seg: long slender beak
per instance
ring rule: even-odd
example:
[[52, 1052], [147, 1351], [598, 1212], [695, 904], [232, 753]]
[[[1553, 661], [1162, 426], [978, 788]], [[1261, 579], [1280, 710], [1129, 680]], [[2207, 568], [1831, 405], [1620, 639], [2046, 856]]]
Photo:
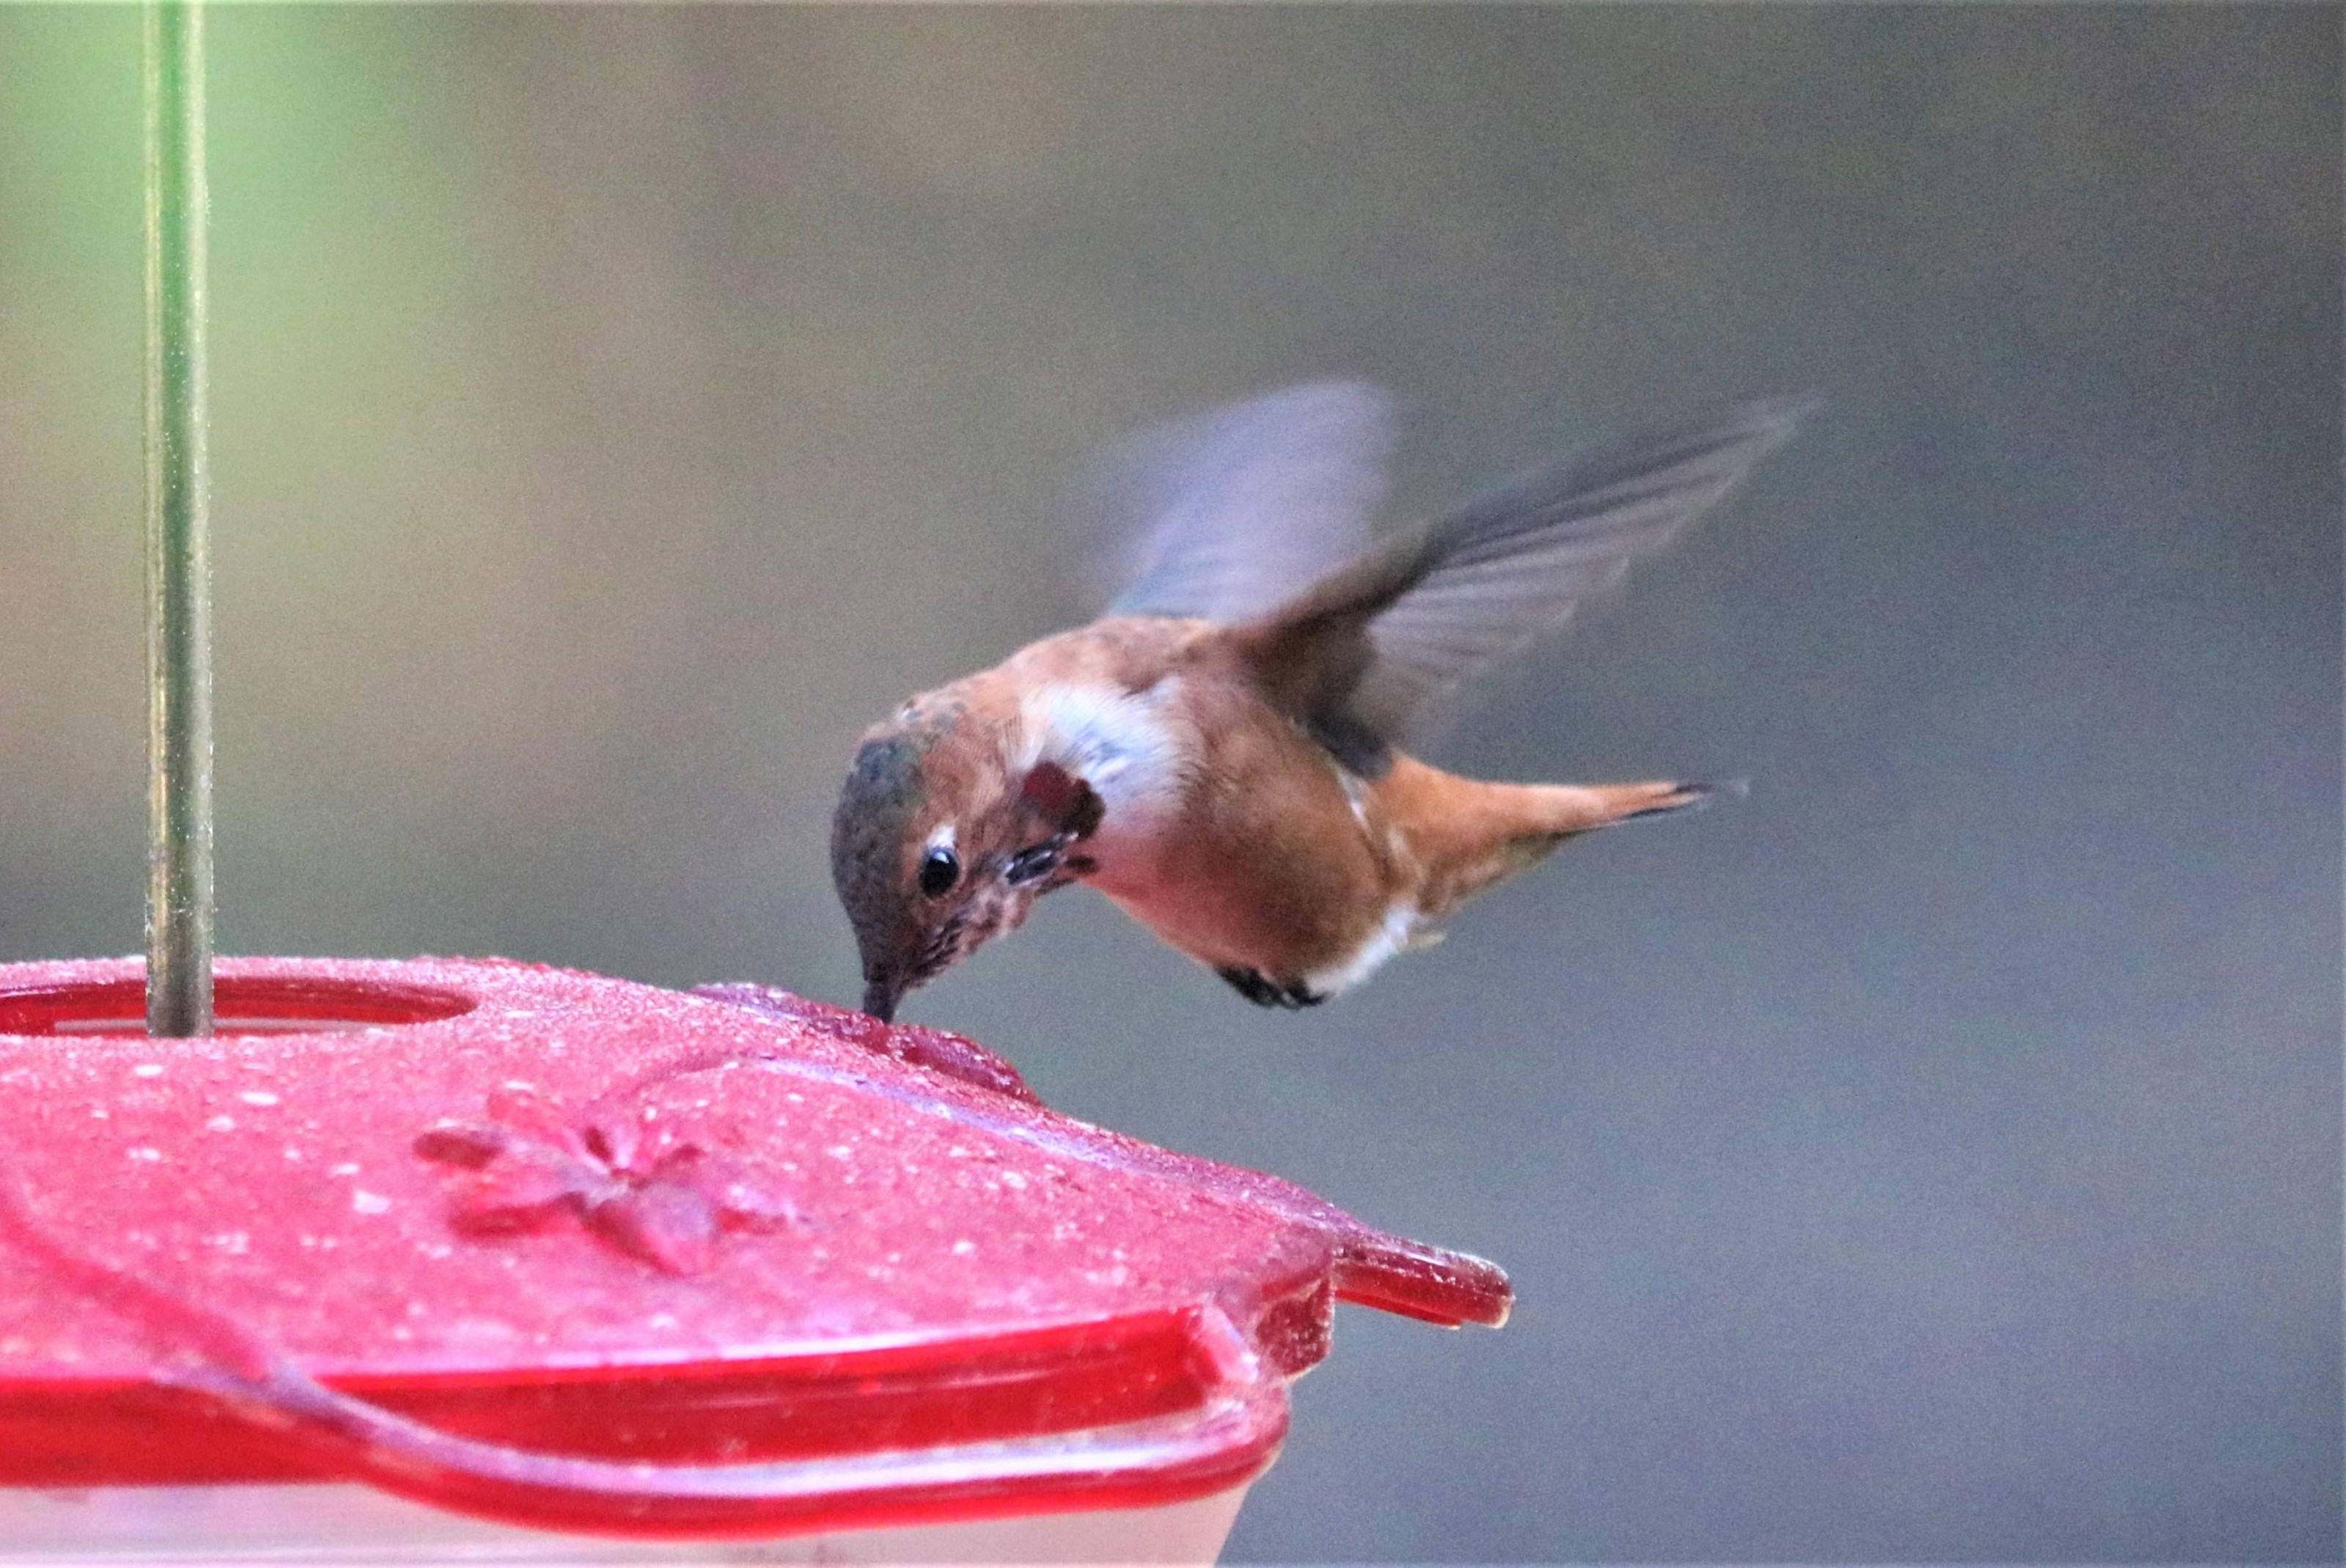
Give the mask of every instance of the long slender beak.
[[886, 980], [872, 980], [868, 982], [861, 1010], [884, 1023], [892, 1022], [893, 1013], [902, 994], [902, 988]]

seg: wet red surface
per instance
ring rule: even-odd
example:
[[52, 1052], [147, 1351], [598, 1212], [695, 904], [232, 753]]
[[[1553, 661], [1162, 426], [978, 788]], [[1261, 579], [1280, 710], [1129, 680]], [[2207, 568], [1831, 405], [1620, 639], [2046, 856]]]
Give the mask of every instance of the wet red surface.
[[728, 1534], [1173, 1501], [1235, 1483], [1269, 1463], [1286, 1425], [1284, 1381], [1326, 1354], [1331, 1297], [1451, 1324], [1503, 1320], [1509, 1289], [1493, 1265], [1379, 1233], [1288, 1182], [1141, 1145], [1044, 1108], [1002, 1059], [954, 1035], [896, 1027], [753, 986], [694, 995], [503, 961], [243, 960], [222, 964], [218, 1011], [250, 1032], [166, 1042], [134, 1034], [138, 968], [126, 962], [0, 967], [0, 1483], [53, 1485], [355, 1476], [432, 1502], [516, 1521], [618, 1532]]

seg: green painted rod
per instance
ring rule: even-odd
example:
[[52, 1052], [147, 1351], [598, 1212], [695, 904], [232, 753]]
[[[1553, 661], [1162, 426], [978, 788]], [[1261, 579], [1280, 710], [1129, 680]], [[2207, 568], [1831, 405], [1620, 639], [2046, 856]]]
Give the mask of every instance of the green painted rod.
[[199, 0], [146, 0], [142, 9], [146, 263], [145, 499], [149, 714], [149, 799], [147, 1023], [150, 1035], [209, 1034], [212, 1027], [214, 921], [206, 245], [208, 194], [205, 163], [202, 11]]

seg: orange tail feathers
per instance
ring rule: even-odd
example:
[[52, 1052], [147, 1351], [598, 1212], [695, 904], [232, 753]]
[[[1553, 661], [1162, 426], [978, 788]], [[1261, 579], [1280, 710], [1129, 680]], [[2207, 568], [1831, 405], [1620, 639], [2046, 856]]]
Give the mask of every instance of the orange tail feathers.
[[1722, 795], [1747, 793], [1741, 783], [1709, 783], [1676, 780], [1592, 785], [1522, 785], [1468, 780], [1426, 769], [1413, 778], [1408, 834], [1424, 871], [1420, 907], [1429, 918], [1439, 919], [1474, 895], [1537, 862], [1571, 837], [1598, 829], [1657, 815], [1696, 809]]
[[1701, 809], [1720, 796], [1748, 795], [1749, 786], [1742, 780], [1703, 782], [1676, 780], [1579, 786], [1525, 786], [1543, 809], [1527, 830], [1533, 834], [1566, 835], [1678, 811]]

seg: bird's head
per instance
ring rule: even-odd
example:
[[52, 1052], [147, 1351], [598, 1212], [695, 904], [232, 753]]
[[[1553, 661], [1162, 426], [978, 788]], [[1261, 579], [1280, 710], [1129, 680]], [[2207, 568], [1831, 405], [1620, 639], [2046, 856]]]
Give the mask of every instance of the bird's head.
[[1076, 847], [1099, 826], [1103, 804], [1088, 785], [1052, 760], [1024, 761], [960, 700], [945, 697], [916, 701], [867, 732], [860, 742], [834, 817], [831, 850], [834, 882], [858, 942], [865, 986], [863, 1012], [888, 1021], [903, 993], [934, 977], [991, 938], [1023, 922], [1035, 897], [1084, 875], [1092, 866]]

